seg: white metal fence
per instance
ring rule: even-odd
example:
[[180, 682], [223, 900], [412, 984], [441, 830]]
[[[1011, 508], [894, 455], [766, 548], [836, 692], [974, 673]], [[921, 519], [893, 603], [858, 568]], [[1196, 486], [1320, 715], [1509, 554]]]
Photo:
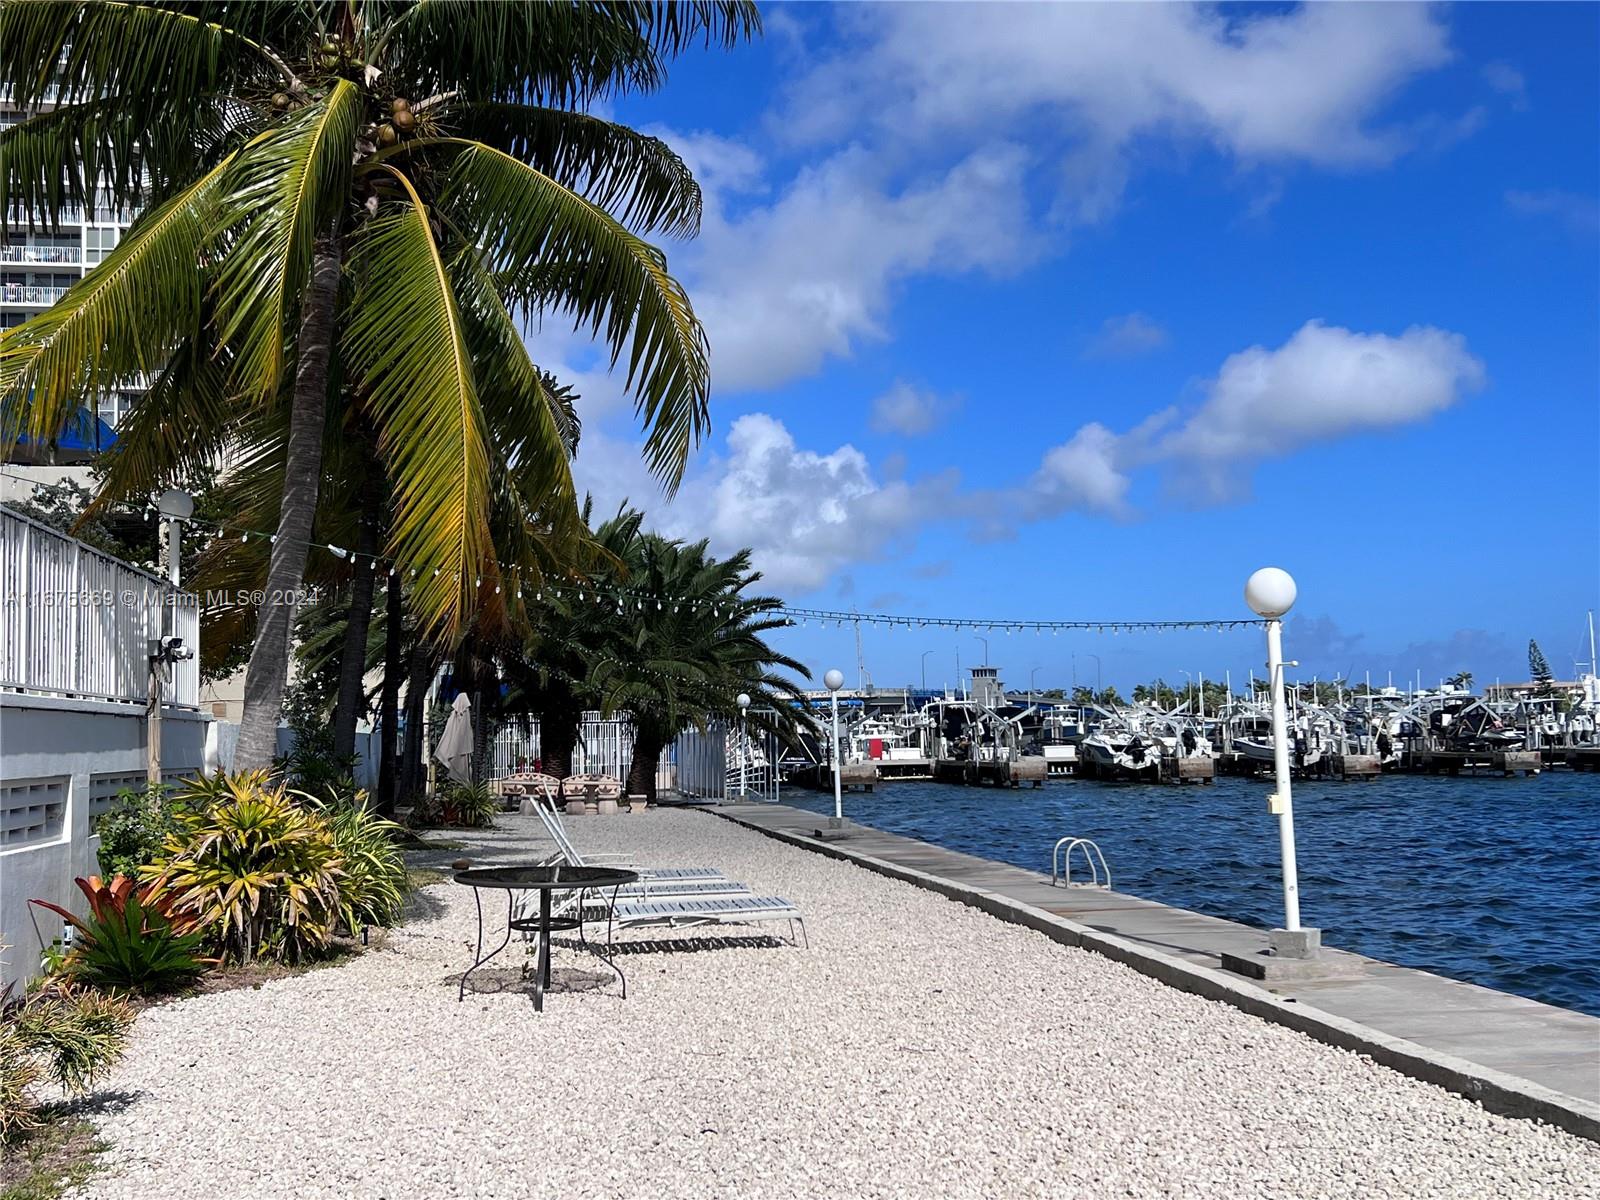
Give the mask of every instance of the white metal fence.
[[[656, 774], [656, 788], [699, 799], [721, 800], [737, 793], [741, 780], [750, 796], [774, 801], [778, 799], [777, 761], [778, 747], [774, 738], [752, 733], [742, 756], [737, 732], [718, 722], [705, 731], [686, 730], [663, 752]], [[627, 718], [602, 718], [598, 712], [588, 712], [580, 723], [578, 745], [573, 754], [572, 773], [598, 773], [625, 780], [631, 762], [635, 731]], [[508, 725], [495, 736], [491, 757], [490, 778], [500, 778], [542, 763], [539, 721], [532, 721], [526, 730]], [[744, 774], [740, 774], [741, 756], [744, 760]]]
[[[0, 591], [4, 600], [0, 621], [0, 688], [32, 694], [143, 705], [148, 702], [150, 644], [166, 632], [182, 638], [188, 648], [199, 650], [199, 607], [195, 595], [174, 591], [156, 575], [138, 569], [7, 509], [0, 508]], [[198, 658], [173, 663], [162, 693], [166, 703], [197, 709], [199, 704]]]

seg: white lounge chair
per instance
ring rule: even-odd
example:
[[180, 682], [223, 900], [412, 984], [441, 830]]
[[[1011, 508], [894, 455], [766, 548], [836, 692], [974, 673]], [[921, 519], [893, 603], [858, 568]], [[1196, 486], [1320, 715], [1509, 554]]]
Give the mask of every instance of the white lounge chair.
[[571, 866], [611, 866], [636, 871], [648, 891], [658, 884], [699, 882], [726, 885], [730, 883], [720, 871], [713, 868], [697, 867], [669, 868], [638, 866], [632, 862], [629, 855], [619, 852], [606, 852], [582, 854], [574, 846], [566, 832], [559, 813], [552, 804], [537, 804], [535, 809], [541, 821], [556, 844], [563, 859]]
[[789, 925], [789, 942], [796, 945], [795, 929], [809, 946], [803, 915], [792, 903], [782, 898], [745, 895], [696, 897], [632, 899], [619, 896], [614, 904], [587, 905], [584, 912], [586, 925], [596, 926], [603, 924], [615, 929], [634, 929], [655, 926], [674, 928], [707, 925], [747, 925], [783, 921]]

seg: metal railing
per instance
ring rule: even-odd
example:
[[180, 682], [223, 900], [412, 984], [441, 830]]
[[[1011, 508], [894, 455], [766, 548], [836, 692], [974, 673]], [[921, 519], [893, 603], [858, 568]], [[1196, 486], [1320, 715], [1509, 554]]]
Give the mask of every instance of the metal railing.
[[69, 289], [64, 287], [12, 284], [0, 285], [0, 303], [49, 306], [55, 303], [65, 296]]
[[67, 264], [76, 265], [83, 263], [82, 247], [43, 246], [27, 245], [0, 246], [0, 262], [19, 263]]
[[[187, 647], [199, 651], [199, 607], [195, 595], [175, 591], [159, 578], [12, 511], [0, 507], [0, 682], [0, 689], [44, 696], [146, 705], [149, 695], [151, 643], [166, 633], [181, 637]], [[164, 702], [196, 710], [200, 706], [198, 657], [173, 663], [162, 688]]]

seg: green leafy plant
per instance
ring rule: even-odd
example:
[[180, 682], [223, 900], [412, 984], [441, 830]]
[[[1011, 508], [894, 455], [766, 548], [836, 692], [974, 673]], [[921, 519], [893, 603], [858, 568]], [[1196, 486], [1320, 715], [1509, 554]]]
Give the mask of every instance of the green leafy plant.
[[141, 867], [155, 859], [166, 839], [177, 828], [170, 793], [166, 787], [160, 785], [141, 791], [126, 788], [119, 793], [115, 807], [97, 822], [96, 831], [100, 838], [98, 857], [101, 872], [108, 877], [119, 875], [135, 876]]
[[39, 1083], [47, 1079], [68, 1096], [82, 1095], [98, 1073], [118, 1060], [134, 1013], [124, 1000], [88, 989], [56, 983], [29, 994], [20, 1003], [8, 1004], [9, 996], [0, 996], [0, 1006], [6, 1010], [0, 1020], [0, 1143], [41, 1125]]
[[158, 892], [153, 882], [139, 885], [129, 876], [117, 876], [107, 884], [97, 876], [74, 881], [89, 901], [90, 915], [84, 919], [51, 902], [34, 899], [31, 903], [62, 916], [79, 934], [62, 962], [62, 971], [69, 977], [102, 989], [135, 991], [148, 994], [175, 990], [202, 973], [208, 964], [201, 951], [204, 935], [195, 930], [193, 919], [171, 916], [171, 898]]
[[439, 785], [433, 796], [419, 795], [414, 800], [407, 823], [416, 828], [443, 826], [469, 828], [493, 828], [495, 812], [499, 811], [500, 802], [486, 783], [463, 784], [453, 782]]
[[355, 934], [368, 925], [390, 926], [400, 915], [408, 888], [405, 862], [395, 837], [402, 832], [401, 826], [366, 807], [366, 795], [363, 791], [352, 804], [329, 804], [320, 810], [343, 862], [338, 884], [340, 917], [348, 933]]
[[262, 958], [298, 962], [325, 949], [339, 917], [343, 859], [328, 824], [318, 814], [298, 806], [285, 786], [273, 782], [265, 770], [220, 777], [203, 786], [208, 805], [178, 814], [178, 831], [166, 840], [162, 860], [143, 869], [142, 874], [170, 896], [172, 914], [191, 916], [214, 948], [228, 961], [247, 962]]

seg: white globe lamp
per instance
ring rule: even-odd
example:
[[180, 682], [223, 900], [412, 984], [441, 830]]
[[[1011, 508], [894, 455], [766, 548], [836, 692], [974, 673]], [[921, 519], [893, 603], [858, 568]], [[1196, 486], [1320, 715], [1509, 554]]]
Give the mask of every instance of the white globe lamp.
[[1248, 606], [1261, 617], [1272, 619], [1280, 618], [1291, 609], [1297, 597], [1297, 587], [1293, 578], [1283, 569], [1275, 567], [1264, 567], [1253, 573], [1246, 582], [1245, 597]]
[[839, 691], [844, 686], [844, 675], [837, 669], [829, 669], [824, 676], [824, 683], [827, 689], [833, 692]]

